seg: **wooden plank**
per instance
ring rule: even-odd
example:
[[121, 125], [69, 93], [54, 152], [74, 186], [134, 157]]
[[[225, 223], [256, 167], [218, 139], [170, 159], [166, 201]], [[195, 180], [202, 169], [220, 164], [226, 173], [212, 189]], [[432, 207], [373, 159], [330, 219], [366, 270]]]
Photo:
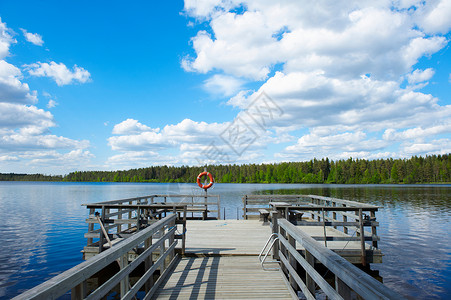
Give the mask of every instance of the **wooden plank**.
[[154, 296], [155, 299], [267, 299], [293, 299], [283, 280], [280, 272], [270, 272], [262, 270], [257, 256], [243, 256], [223, 257], [216, 256], [214, 257], [204, 257], [196, 258], [192, 257], [182, 258], [170, 278], [168, 278]]

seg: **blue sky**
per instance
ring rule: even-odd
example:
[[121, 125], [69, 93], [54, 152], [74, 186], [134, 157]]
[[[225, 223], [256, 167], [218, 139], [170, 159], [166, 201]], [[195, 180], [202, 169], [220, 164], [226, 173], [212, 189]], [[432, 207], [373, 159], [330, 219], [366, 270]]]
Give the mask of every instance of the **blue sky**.
[[212, 163], [253, 163], [309, 160], [315, 158], [341, 159], [351, 157], [369, 159], [451, 153], [451, 54], [449, 44], [451, 25], [451, 5], [449, 1], [349, 1], [332, 4], [326, 1], [193, 1], [171, 1], [155, 3], [140, 1], [23, 1], [2, 0], [0, 6], [0, 172], [63, 174], [76, 170], [112, 170], [161, 165], [196, 165]]

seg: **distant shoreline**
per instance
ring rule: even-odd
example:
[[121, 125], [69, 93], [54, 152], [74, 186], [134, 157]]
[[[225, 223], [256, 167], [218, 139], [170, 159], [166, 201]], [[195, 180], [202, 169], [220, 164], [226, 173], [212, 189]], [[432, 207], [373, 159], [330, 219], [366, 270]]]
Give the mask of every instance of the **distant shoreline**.
[[[423, 157], [414, 156], [408, 159], [385, 159], [369, 160], [348, 158], [350, 159], [333, 161], [325, 158], [320, 160], [314, 159], [304, 162], [287, 162], [268, 164], [218, 165], [210, 165], [206, 168], [215, 178], [215, 182], [224, 183], [266, 183], [335, 184], [451, 184], [451, 154], [444, 155], [430, 155]], [[64, 175], [25, 174], [5, 173], [0, 173], [0, 181], [26, 181], [101, 182], [162, 183], [195, 183], [199, 173], [203, 172], [205, 167], [197, 166], [153, 166], [145, 168], [113, 171], [77, 171]]]

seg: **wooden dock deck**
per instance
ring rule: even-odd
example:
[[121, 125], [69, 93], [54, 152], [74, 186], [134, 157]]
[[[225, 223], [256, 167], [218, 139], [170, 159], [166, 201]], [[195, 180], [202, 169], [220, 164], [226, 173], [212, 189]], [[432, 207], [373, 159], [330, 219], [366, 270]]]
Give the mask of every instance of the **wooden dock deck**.
[[[287, 195], [252, 195], [243, 197], [243, 220], [219, 220], [219, 197], [216, 203], [208, 202], [207, 196], [199, 202], [181, 200], [176, 203], [157, 203], [154, 198], [170, 199], [171, 195], [152, 195], [144, 197], [86, 204], [89, 210], [87, 239], [89, 244], [83, 249], [86, 261], [18, 296], [14, 299], [56, 299], [71, 290], [71, 299], [101, 299], [115, 295], [125, 299], [137, 298], [142, 299], [298, 299], [297, 293], [302, 293], [306, 299], [316, 299], [318, 293], [331, 299], [349, 299], [359, 297], [363, 299], [403, 299], [355, 265], [367, 266], [371, 263], [380, 262], [382, 256], [377, 246], [379, 238], [376, 233], [377, 222], [375, 216], [378, 207], [345, 200], [319, 196]], [[260, 214], [261, 220], [255, 219], [256, 213]], [[189, 212], [188, 207], [194, 208], [196, 212]], [[210, 209], [209, 205], [216, 205], [217, 209]], [[210, 212], [216, 214], [216, 218], [209, 216]]]
[[182, 258], [172, 274], [162, 285], [155, 294], [155, 299], [293, 299], [286, 285], [280, 272], [278, 271], [264, 271], [261, 267], [257, 256], [238, 256], [218, 256], [196, 257], [188, 257]]
[[[259, 255], [266, 242], [272, 233], [270, 225], [255, 219], [247, 220], [210, 220], [206, 221], [192, 220], [187, 220], [186, 245], [186, 255], [219, 255], [223, 256], [242, 255]], [[360, 262], [360, 252], [361, 244], [357, 241], [327, 241], [327, 247], [345, 258], [352, 263], [356, 263]], [[305, 233], [313, 238], [321, 238], [324, 234], [323, 227], [317, 226], [302, 226], [301, 228]], [[347, 237], [351, 236], [331, 227], [326, 227], [326, 235], [330, 240], [339, 237]], [[369, 257], [369, 262], [374, 263], [378, 263], [382, 262], [382, 255], [380, 251], [374, 251], [373, 257]], [[302, 245], [297, 244], [297, 249], [303, 251]], [[366, 249], [370, 249], [370, 245], [366, 244]]]

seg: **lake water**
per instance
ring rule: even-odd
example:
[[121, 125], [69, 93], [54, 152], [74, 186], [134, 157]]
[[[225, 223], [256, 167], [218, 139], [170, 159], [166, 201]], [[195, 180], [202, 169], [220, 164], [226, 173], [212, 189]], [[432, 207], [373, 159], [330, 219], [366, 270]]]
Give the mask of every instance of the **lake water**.
[[[381, 238], [379, 246], [385, 255], [382, 264], [373, 264], [371, 268], [379, 270], [384, 282], [387, 286], [408, 298], [415, 299], [451, 299], [451, 185], [403, 185], [399, 186], [385, 185], [316, 185], [294, 184], [217, 184], [208, 192], [221, 195], [221, 207], [225, 209], [226, 218], [237, 219], [237, 207], [241, 213], [243, 194], [267, 193], [313, 194], [340, 198], [382, 206], [376, 215], [379, 222], [378, 234]], [[80, 204], [156, 194], [199, 194], [203, 192], [194, 184], [166, 184], [66, 183], [0, 182], [0, 220], [2, 221], [0, 235], [0, 299], [8, 299], [82, 262], [82, 255], [80, 251], [87, 242], [83, 235], [88, 229], [84, 221], [88, 214], [88, 210]]]

